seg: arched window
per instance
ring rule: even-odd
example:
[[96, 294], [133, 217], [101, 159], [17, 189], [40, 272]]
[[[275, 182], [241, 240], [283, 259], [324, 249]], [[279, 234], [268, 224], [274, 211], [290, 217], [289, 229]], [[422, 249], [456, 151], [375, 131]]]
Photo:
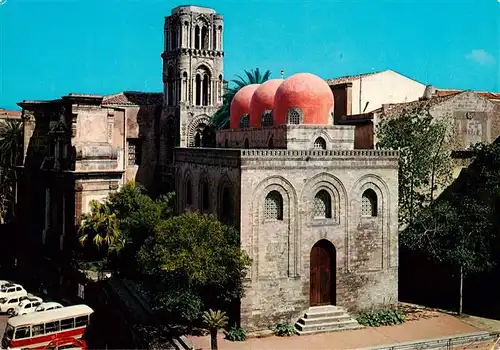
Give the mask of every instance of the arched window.
[[264, 212], [264, 218], [267, 220], [283, 220], [283, 199], [281, 195], [278, 191], [274, 190], [269, 192], [265, 199]]
[[378, 209], [377, 196], [375, 192], [371, 189], [366, 189], [368, 190], [365, 190], [362, 196], [361, 207], [361, 215], [365, 217], [376, 217], [378, 213]]
[[200, 28], [197, 24], [195, 27], [195, 49], [200, 49]]
[[188, 76], [187, 72], [183, 72], [183, 90], [182, 97], [183, 101], [188, 101]]
[[205, 51], [206, 50], [209, 48], [209, 35], [208, 30], [206, 26], [203, 26], [201, 30], [201, 41], [202, 47]]
[[167, 105], [169, 106], [173, 106], [174, 104], [174, 90], [175, 86], [174, 81], [174, 70], [172, 66], [171, 65], [168, 69], [167, 74]]
[[221, 101], [222, 101], [223, 91], [223, 78], [221, 73], [218, 78], [218, 91], [219, 89], [218, 96], [218, 100]]
[[176, 30], [174, 28], [171, 32], [171, 47], [170, 45], [171, 50], [175, 50], [177, 47], [177, 35], [178, 35]]
[[272, 110], [267, 110], [265, 111], [264, 111], [261, 117], [261, 126], [265, 127], [272, 126], [273, 124], [273, 115]]
[[326, 142], [322, 137], [318, 137], [314, 142], [314, 149], [321, 149], [326, 150]]
[[191, 205], [193, 204], [192, 197], [192, 185], [191, 180], [188, 179], [186, 182], [186, 203], [187, 205]]
[[244, 114], [240, 117], [240, 121], [239, 124], [240, 128], [249, 128], [249, 116], [246, 112], [246, 114]]
[[313, 214], [315, 218], [332, 218], [332, 200], [330, 194], [325, 190], [321, 190], [316, 193], [314, 200]]
[[223, 190], [222, 194], [221, 213], [221, 218], [220, 218], [223, 223], [228, 223], [232, 221], [232, 214], [233, 206], [231, 192], [230, 188], [226, 187]]
[[203, 84], [202, 100], [203, 106], [206, 106], [211, 105], [210, 96], [210, 90], [209, 86], [210, 82], [210, 77], [209, 75], [205, 75], [204, 74], [202, 86]]
[[246, 138], [244, 142], [244, 147], [245, 149], [249, 149], [249, 140]]
[[200, 104], [201, 106], [201, 96], [202, 90], [201, 92], [202, 87], [202, 83], [200, 74], [197, 74], [195, 80], [195, 87], [196, 91], [195, 104], [199, 106]]
[[273, 136], [271, 136], [268, 142], [268, 147], [269, 149], [273, 149], [274, 147], [274, 145]]
[[208, 181], [206, 179], [201, 181], [200, 198], [201, 196], [201, 205], [200, 205], [203, 211], [208, 211], [210, 208], [210, 198]]
[[302, 111], [298, 108], [289, 108], [287, 112], [287, 124], [299, 124], [301, 123], [302, 115]]

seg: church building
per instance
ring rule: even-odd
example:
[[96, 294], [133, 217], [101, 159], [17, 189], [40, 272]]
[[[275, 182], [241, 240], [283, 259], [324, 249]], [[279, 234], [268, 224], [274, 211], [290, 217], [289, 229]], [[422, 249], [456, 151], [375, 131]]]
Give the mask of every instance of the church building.
[[335, 306], [347, 311], [372, 308], [397, 302], [398, 280], [398, 153], [394, 151], [366, 149], [354, 149], [354, 126], [334, 125], [334, 96], [332, 90], [324, 80], [312, 74], [303, 73], [244, 87], [235, 96], [230, 108], [230, 129], [217, 131], [215, 147], [208, 148], [203, 139], [209, 118], [222, 103], [222, 49], [223, 17], [211, 9], [183, 5], [172, 10], [172, 15], [166, 18], [164, 64], [164, 108], [162, 122], [177, 147], [166, 147], [166, 152], [173, 152], [171, 170], [177, 195], [178, 212], [196, 211], [216, 214], [223, 222], [234, 225], [240, 231], [242, 248], [249, 254], [252, 264], [247, 277], [245, 295], [241, 302], [241, 325], [249, 331], [268, 329], [281, 322], [293, 323], [313, 308]]

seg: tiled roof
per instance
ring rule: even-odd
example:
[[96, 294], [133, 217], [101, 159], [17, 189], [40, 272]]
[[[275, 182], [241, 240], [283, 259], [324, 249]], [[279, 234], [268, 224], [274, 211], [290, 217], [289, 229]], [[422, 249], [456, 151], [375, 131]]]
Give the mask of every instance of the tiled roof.
[[373, 112], [381, 113], [381, 116], [386, 117], [398, 117], [404, 114], [418, 109], [422, 109], [429, 108], [445, 101], [460, 93], [460, 91], [443, 96], [434, 96], [429, 99], [423, 99], [409, 102], [393, 104], [389, 104], [382, 107]]
[[134, 106], [157, 105], [162, 105], [163, 101], [163, 93], [134, 92], [136, 91], [127, 91], [111, 95], [105, 96], [102, 103], [104, 105], [129, 105]]
[[[475, 91], [473, 92], [475, 93], [486, 98], [493, 100], [500, 100], [500, 93], [489, 92]], [[466, 90], [448, 89], [444, 89], [442, 90], [436, 90], [436, 95], [439, 96], [447, 96], [456, 94]]]
[[1, 108], [0, 109], [0, 118], [21, 118], [22, 111], [12, 110], [8, 110]]
[[352, 75], [344, 76], [331, 79], [327, 79], [326, 81], [329, 85], [333, 85], [346, 83], [351, 82], [360, 78], [373, 75], [376, 74], [383, 72], [381, 71], [376, 71], [378, 72], [364, 73], [365, 74]]

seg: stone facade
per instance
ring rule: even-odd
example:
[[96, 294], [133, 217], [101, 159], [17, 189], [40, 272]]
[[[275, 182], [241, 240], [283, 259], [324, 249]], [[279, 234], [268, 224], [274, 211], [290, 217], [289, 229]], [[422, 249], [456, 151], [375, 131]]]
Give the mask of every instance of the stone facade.
[[[179, 210], [214, 212], [222, 220], [233, 224], [240, 229], [242, 246], [254, 261], [248, 275], [246, 294], [241, 303], [241, 321], [247, 330], [267, 329], [281, 322], [293, 322], [310, 306], [310, 256], [312, 247], [320, 240], [327, 240], [335, 245], [336, 269], [334, 276], [337, 297], [330, 303], [344, 306], [352, 310], [369, 308], [397, 301], [398, 238], [397, 233], [398, 213], [397, 152], [368, 150], [343, 150], [187, 149], [177, 149], [175, 155], [177, 171], [176, 182]], [[280, 194], [282, 208], [280, 217], [270, 217], [265, 199], [273, 190]], [[323, 189], [331, 198], [331, 215], [315, 213], [317, 202], [316, 196]], [[369, 188], [376, 194], [376, 212], [368, 214], [361, 209], [362, 197]]]
[[110, 192], [118, 189], [120, 185], [129, 180], [136, 180], [154, 192], [158, 161], [157, 144], [159, 140], [156, 125], [160, 117], [163, 94], [127, 92], [108, 96], [72, 94], [53, 101], [24, 101], [18, 104], [23, 108], [22, 116], [24, 129], [24, 154], [23, 165], [18, 168], [17, 205], [17, 214], [20, 223], [26, 226], [23, 231], [36, 236], [36, 240], [57, 250], [63, 250], [76, 242], [76, 230], [81, 214], [89, 211], [89, 201], [105, 199]]

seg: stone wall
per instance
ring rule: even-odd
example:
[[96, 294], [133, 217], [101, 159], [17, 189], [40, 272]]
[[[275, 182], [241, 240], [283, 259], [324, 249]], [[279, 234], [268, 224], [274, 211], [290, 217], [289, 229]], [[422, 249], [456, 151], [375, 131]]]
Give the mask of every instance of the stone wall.
[[217, 147], [236, 148], [269, 149], [269, 148], [297, 150], [314, 149], [314, 141], [320, 137], [324, 140], [326, 149], [354, 149], [354, 126], [325, 125], [320, 128], [316, 125], [281, 125], [283, 126], [241, 129], [229, 129], [221, 130], [216, 133], [216, 139]]
[[[336, 303], [352, 310], [369, 308], [397, 301], [398, 240], [397, 235], [398, 205], [397, 152], [368, 150], [294, 150], [176, 149], [176, 161], [178, 165], [177, 184], [180, 210], [197, 210], [196, 203], [189, 207], [183, 200], [186, 192], [184, 179], [193, 179], [193, 185], [207, 172], [213, 181], [211, 189], [215, 191], [222, 176], [226, 176], [240, 189], [234, 193], [235, 211], [240, 217], [241, 244], [253, 260], [248, 276], [245, 296], [241, 302], [242, 325], [248, 330], [270, 329], [280, 322], [294, 322], [309, 306], [310, 274], [310, 255], [313, 245], [321, 239], [326, 239], [334, 244], [336, 251]], [[317, 219], [312, 216], [312, 207], [315, 194], [322, 189], [326, 190], [333, 200], [332, 219]], [[269, 220], [264, 217], [264, 203], [266, 195], [273, 190], [278, 191], [283, 199], [283, 220]], [[369, 188], [377, 194], [378, 212], [376, 217], [362, 217], [360, 210], [361, 195]], [[217, 193], [213, 192], [211, 198], [217, 198]], [[216, 201], [211, 206], [223, 204]]]

